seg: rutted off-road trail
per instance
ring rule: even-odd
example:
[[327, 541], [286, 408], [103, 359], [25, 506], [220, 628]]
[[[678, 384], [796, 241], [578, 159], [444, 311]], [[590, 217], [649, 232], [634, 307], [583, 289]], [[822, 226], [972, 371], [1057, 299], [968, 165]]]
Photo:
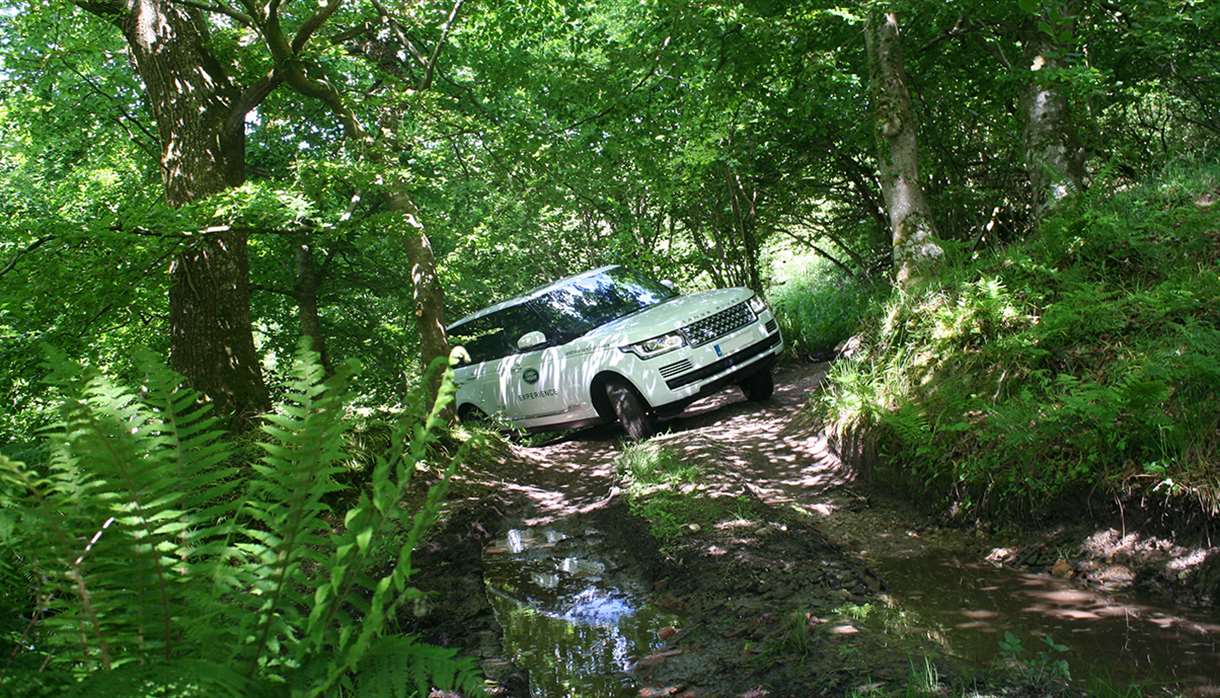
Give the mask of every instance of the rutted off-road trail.
[[1117, 684], [1140, 680], [1159, 688], [1178, 687], [1193, 695], [1220, 695], [1220, 620], [1205, 611], [1183, 612], [1087, 590], [1060, 576], [1001, 565], [994, 551], [1006, 549], [963, 531], [938, 528], [924, 517], [871, 493], [833, 453], [823, 436], [798, 415], [825, 374], [825, 364], [785, 369], [778, 376], [775, 396], [764, 405], [746, 402], [737, 391], [726, 391], [693, 406], [652, 441], [700, 470], [698, 481], [681, 485], [683, 494], [719, 512], [704, 525], [689, 525], [678, 540], [659, 545], [629, 505], [614, 461], [622, 451], [621, 433], [607, 427], [538, 447], [512, 446], [465, 473], [457, 491], [468, 495], [469, 511], [496, 512], [473, 522], [461, 518], [432, 550], [444, 569], [424, 586], [448, 594], [464, 589], [467, 601], [434, 617], [431, 635], [480, 655], [502, 694], [545, 696], [722, 695], [839, 695], [907, 685], [914, 669], [946, 678], [995, 664], [1005, 632], [1013, 632], [1029, 649], [1019, 657], [1033, 665], [1043, 634], [1070, 647], [1063, 655], [1077, 675], [1104, 675]]
[[[654, 438], [654, 442], [677, 452], [683, 460], [708, 465], [700, 488], [710, 496], [754, 495], [773, 507], [813, 501], [847, 482], [846, 472], [821, 435], [795, 425], [792, 420], [825, 373], [825, 363], [808, 370], [786, 372], [778, 381], [773, 398], [764, 404], [746, 402], [737, 390], [727, 390], [697, 403], [677, 418], [662, 423], [663, 434]], [[509, 483], [493, 478], [498, 486], [527, 500], [538, 520], [588, 512], [618, 493], [614, 461], [621, 451], [622, 433], [615, 428], [607, 427], [580, 433], [550, 445], [515, 449], [516, 458], [508, 464], [528, 466], [511, 473], [516, 482]]]

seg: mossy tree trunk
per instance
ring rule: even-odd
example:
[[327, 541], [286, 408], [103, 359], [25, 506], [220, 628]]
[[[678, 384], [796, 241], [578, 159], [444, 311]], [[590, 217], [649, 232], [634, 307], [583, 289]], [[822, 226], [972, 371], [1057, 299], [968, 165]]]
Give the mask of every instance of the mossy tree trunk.
[[906, 286], [930, 271], [942, 254], [927, 199], [919, 179], [917, 128], [906, 83], [897, 17], [894, 13], [871, 10], [865, 18], [865, 36], [869, 67], [870, 94], [874, 116], [881, 186], [889, 221], [896, 284]]

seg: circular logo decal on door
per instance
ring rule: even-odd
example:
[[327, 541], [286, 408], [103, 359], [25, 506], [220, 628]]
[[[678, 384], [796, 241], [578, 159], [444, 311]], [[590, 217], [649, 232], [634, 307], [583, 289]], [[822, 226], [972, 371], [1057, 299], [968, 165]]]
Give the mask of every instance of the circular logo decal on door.
[[539, 378], [539, 374], [537, 370], [533, 368], [527, 368], [523, 373], [523, 380], [529, 384], [534, 384], [538, 382]]

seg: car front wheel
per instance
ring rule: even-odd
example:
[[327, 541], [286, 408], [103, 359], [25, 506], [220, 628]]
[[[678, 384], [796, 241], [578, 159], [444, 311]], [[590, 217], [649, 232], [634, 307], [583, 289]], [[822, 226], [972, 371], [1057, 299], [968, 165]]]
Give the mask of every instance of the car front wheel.
[[739, 385], [747, 399], [751, 401], [758, 402], [767, 400], [773, 395], [774, 389], [774, 383], [771, 369], [759, 371], [741, 381]]
[[646, 439], [656, 432], [656, 417], [648, 412], [648, 408], [643, 399], [629, 384], [622, 380], [612, 379], [605, 384], [605, 395], [617, 419], [630, 438], [636, 440]]

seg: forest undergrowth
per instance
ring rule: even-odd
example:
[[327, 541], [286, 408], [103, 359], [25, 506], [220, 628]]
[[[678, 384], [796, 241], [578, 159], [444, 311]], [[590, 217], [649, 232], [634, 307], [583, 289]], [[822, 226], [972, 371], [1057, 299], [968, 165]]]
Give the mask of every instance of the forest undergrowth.
[[1173, 168], [1141, 186], [1114, 193], [1100, 186], [1051, 213], [1029, 240], [978, 254], [958, 249], [941, 274], [907, 292], [897, 290], [860, 325], [861, 351], [831, 367], [827, 385], [809, 406], [839, 438], [862, 435], [875, 447], [880, 467], [938, 495], [955, 510], [1019, 516], [1046, 512], [1074, 497], [1100, 502], [1136, 498], [1215, 516], [1220, 510], [1220, 358], [1220, 167]]

